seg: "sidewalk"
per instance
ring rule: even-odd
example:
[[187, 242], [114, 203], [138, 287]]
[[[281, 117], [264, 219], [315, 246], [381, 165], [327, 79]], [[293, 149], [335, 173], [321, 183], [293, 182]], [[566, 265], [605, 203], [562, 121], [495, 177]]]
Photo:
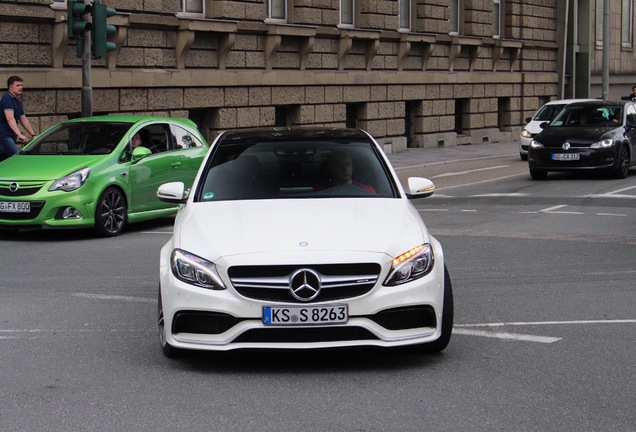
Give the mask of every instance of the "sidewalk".
[[428, 148], [411, 148], [404, 152], [392, 153], [387, 155], [393, 166], [396, 171], [418, 167], [428, 166], [455, 162], [493, 158], [498, 157], [515, 156], [519, 159], [519, 141], [514, 142], [488, 143], [448, 147]]

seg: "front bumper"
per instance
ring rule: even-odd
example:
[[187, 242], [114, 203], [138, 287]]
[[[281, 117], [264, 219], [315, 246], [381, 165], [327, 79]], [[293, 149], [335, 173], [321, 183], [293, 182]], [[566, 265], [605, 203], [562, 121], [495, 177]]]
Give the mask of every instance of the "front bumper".
[[[90, 227], [94, 225], [94, 217], [96, 202], [99, 191], [94, 190], [88, 182], [77, 190], [70, 192], [59, 191], [49, 192], [50, 182], [32, 186], [34, 193], [14, 194], [7, 192], [9, 186], [3, 184], [7, 182], [0, 181], [0, 201], [11, 202], [29, 202], [31, 211], [27, 213], [0, 212], [0, 227], [15, 228], [41, 227], [46, 228], [69, 228]], [[74, 207], [82, 217], [66, 219], [62, 218], [62, 213], [66, 207]], [[21, 182], [27, 190], [29, 182]]]
[[330, 325], [271, 326], [263, 323], [263, 306], [283, 306], [291, 304], [247, 298], [238, 293], [229, 283], [224, 268], [221, 274], [228, 289], [220, 291], [213, 291], [192, 286], [174, 278], [168, 264], [171, 247], [162, 248], [160, 272], [160, 290], [167, 343], [176, 348], [218, 351], [246, 348], [266, 348], [295, 349], [367, 346], [392, 347], [432, 342], [440, 338], [441, 330], [444, 290], [444, 262], [441, 247], [437, 241], [432, 241], [435, 263], [431, 273], [419, 279], [396, 287], [381, 286], [389, 269], [383, 264], [380, 276], [373, 289], [363, 295], [351, 298], [317, 303], [308, 303], [307, 306], [325, 306], [347, 303], [349, 318], [346, 323]]
[[[610, 170], [616, 168], [619, 162], [618, 151], [618, 146], [605, 149], [572, 148], [566, 152], [559, 148], [530, 148], [528, 155], [529, 168], [553, 171], [576, 171], [599, 170]], [[553, 160], [553, 154], [579, 154], [579, 160]]]

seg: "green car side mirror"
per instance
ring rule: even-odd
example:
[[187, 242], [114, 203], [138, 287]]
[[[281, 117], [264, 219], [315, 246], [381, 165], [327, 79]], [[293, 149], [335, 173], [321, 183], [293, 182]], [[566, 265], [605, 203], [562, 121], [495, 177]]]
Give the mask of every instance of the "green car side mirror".
[[134, 148], [132, 154], [132, 161], [133, 163], [138, 161], [153, 153], [148, 148], [141, 146], [137, 146], [139, 147]]

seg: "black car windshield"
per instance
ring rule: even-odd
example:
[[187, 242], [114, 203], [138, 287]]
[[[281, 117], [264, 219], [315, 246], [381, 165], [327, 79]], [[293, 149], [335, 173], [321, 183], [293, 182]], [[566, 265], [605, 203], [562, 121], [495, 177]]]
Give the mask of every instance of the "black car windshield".
[[585, 106], [574, 106], [570, 105], [563, 109], [555, 119], [550, 123], [550, 127], [569, 127], [573, 126], [580, 127], [585, 127], [589, 126], [598, 127], [607, 127], [616, 126], [622, 123], [622, 117], [623, 107], [619, 105]]
[[553, 120], [566, 105], [567, 104], [552, 104], [548, 105], [546, 104], [538, 111], [533, 120], [536, 121], [549, 121]]
[[20, 154], [37, 155], [102, 155], [111, 153], [116, 147], [132, 125], [131, 123], [91, 122], [63, 123], [48, 131], [31, 144], [21, 150]]
[[386, 166], [370, 142], [355, 142], [341, 143], [324, 141], [260, 142], [221, 144], [216, 148], [213, 156], [202, 176], [195, 198], [198, 202], [247, 199], [350, 197], [398, 197], [397, 188], [388, 173]]

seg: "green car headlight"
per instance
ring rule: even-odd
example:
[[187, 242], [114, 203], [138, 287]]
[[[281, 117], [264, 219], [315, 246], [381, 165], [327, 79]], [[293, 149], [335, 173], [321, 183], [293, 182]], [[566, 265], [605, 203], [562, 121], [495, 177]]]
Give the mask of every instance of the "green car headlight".
[[68, 192], [76, 190], [84, 184], [88, 178], [91, 170], [90, 167], [86, 167], [70, 174], [62, 178], [57, 180], [53, 183], [49, 189], [51, 191], [62, 190]]

